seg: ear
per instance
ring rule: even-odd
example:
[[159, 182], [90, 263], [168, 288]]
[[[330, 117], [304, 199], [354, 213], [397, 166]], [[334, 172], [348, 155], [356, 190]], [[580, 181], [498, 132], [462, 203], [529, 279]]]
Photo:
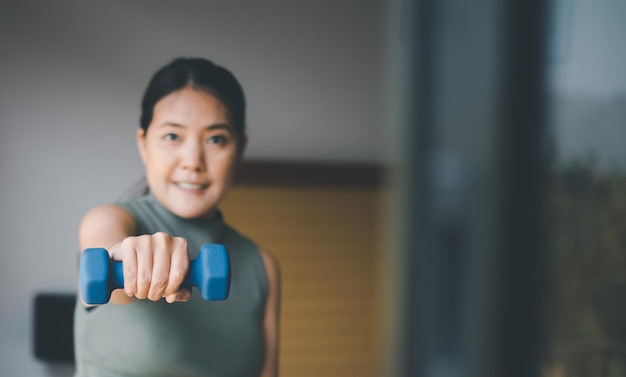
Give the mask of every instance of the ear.
[[147, 156], [146, 143], [145, 137], [146, 135], [145, 131], [143, 129], [139, 128], [136, 133], [136, 140], [139, 153], [143, 164], [146, 165]]

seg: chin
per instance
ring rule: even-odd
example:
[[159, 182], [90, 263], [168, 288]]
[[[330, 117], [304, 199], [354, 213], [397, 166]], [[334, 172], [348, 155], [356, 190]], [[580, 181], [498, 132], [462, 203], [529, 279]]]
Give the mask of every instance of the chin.
[[206, 216], [211, 212], [209, 211], [199, 211], [198, 208], [191, 208], [193, 209], [185, 208], [179, 208], [174, 211], [172, 211], [174, 214], [182, 218], [191, 219], [198, 218]]
[[173, 213], [180, 217], [190, 219], [205, 217], [212, 215], [214, 212], [213, 208], [204, 209], [204, 206], [194, 205], [188, 205], [184, 206], [175, 207]]
[[202, 195], [196, 196], [180, 195], [171, 196], [166, 194], [161, 202], [163, 203], [168, 210], [177, 216], [182, 218], [189, 219], [199, 218], [211, 216], [215, 210], [215, 206], [211, 205], [213, 201], [211, 197], [206, 192], [204, 198]]

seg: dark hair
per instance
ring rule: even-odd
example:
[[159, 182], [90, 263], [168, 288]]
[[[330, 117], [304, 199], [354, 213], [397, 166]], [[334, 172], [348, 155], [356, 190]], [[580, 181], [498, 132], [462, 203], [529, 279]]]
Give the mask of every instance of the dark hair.
[[152, 77], [144, 94], [141, 106], [142, 113], [140, 120], [140, 127], [146, 132], [152, 120], [154, 107], [159, 100], [173, 92], [189, 86], [203, 90], [215, 96], [226, 106], [230, 120], [235, 128], [238, 144], [244, 140], [246, 124], [245, 114], [246, 110], [245, 95], [239, 82], [229, 70], [203, 58], [177, 58], [170, 63], [158, 70]]

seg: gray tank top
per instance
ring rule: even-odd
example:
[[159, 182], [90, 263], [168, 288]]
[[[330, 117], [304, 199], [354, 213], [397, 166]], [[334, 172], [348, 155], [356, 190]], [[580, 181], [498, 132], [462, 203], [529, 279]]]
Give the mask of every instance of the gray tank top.
[[173, 236], [183, 237], [188, 240], [190, 258], [195, 258], [201, 245], [208, 243], [223, 243], [228, 250], [231, 264], [231, 284], [229, 298], [224, 301], [204, 301], [195, 287], [189, 302], [169, 304], [164, 301], [137, 300], [127, 305], [106, 304], [88, 311], [78, 302], [75, 313], [75, 349], [78, 377], [147, 376], [159, 376], [250, 377], [258, 375], [264, 359], [264, 339], [262, 327], [268, 288], [264, 265], [257, 246], [223, 222], [221, 213], [213, 220], [179, 218], [166, 209], [151, 194], [137, 199], [119, 204], [133, 216], [137, 225], [137, 235], [163, 231]]

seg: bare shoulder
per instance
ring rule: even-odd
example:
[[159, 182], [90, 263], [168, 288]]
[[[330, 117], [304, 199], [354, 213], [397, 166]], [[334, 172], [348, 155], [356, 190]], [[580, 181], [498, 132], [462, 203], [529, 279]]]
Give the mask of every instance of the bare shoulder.
[[95, 207], [87, 212], [83, 218], [83, 221], [87, 220], [88, 221], [109, 217], [113, 217], [120, 218], [125, 217], [132, 218], [132, 216], [123, 208], [117, 205], [110, 204], [106, 204]]
[[136, 224], [134, 219], [130, 213], [120, 206], [114, 205], [102, 205], [92, 209], [85, 214], [80, 223], [79, 232], [80, 243], [82, 247], [91, 247], [94, 242], [101, 244], [104, 242], [108, 243], [116, 241], [119, 242], [124, 236], [128, 236], [134, 233]]
[[81, 221], [81, 229], [87, 227], [87, 228], [94, 227], [107, 227], [113, 225], [117, 228], [121, 226], [125, 228], [132, 225], [134, 228], [134, 220], [131, 214], [123, 208], [116, 205], [108, 204], [98, 206], [92, 209], [85, 214]]
[[262, 258], [270, 283], [274, 282], [277, 283], [279, 279], [280, 275], [280, 271], [278, 262], [274, 255], [264, 249], [260, 249], [260, 254]]

